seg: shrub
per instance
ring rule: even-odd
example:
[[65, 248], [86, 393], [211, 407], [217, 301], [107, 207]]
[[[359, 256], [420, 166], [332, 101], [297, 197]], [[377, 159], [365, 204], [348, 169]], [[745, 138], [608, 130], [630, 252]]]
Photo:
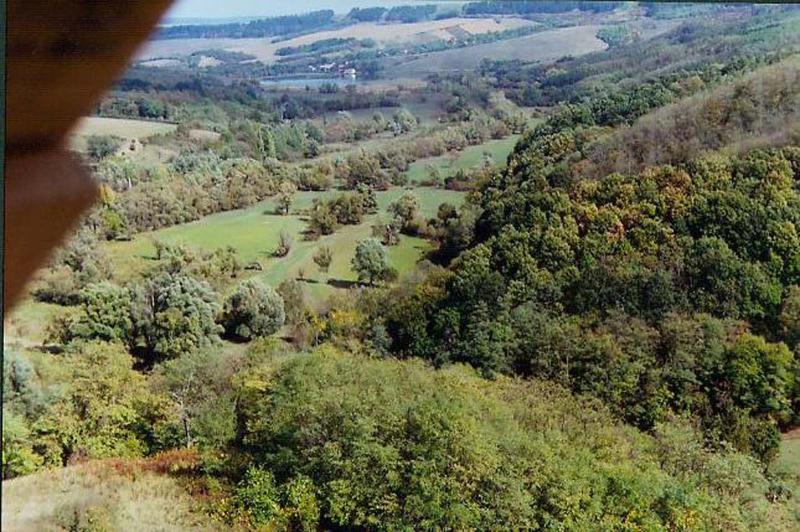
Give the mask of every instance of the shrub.
[[87, 154], [93, 161], [99, 161], [117, 152], [122, 143], [122, 139], [108, 135], [92, 135], [87, 137]]

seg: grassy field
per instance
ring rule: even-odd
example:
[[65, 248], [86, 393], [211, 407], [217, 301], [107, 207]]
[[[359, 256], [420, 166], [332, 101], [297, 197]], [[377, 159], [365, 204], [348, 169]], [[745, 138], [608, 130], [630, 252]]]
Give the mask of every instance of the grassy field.
[[47, 333], [47, 327], [57, 315], [70, 311], [70, 309], [57, 305], [39, 302], [32, 299], [26, 299], [18, 304], [4, 322], [4, 343], [9, 344], [19, 343], [25, 346], [40, 345], [44, 344]]
[[141, 61], [160, 59], [185, 57], [197, 51], [212, 49], [220, 49], [244, 53], [253, 56], [266, 64], [277, 60], [275, 53], [278, 49], [286, 47], [295, 47], [327, 39], [340, 38], [372, 39], [380, 44], [403, 43], [422, 43], [440, 39], [451, 39], [454, 31], [475, 34], [502, 31], [532, 24], [532, 22], [520, 18], [508, 17], [487, 18], [454, 18], [437, 21], [430, 21], [407, 24], [361, 23], [330, 31], [322, 31], [273, 43], [271, 38], [217, 39], [175, 39], [151, 41], [140, 53], [137, 59]]
[[9, 532], [76, 530], [179, 531], [186, 530], [212, 530], [207, 518], [198, 511], [195, 503], [173, 478], [153, 473], [138, 471], [134, 474], [119, 474], [109, 463], [97, 462], [48, 471], [2, 482], [3, 505], [2, 514], [2, 530]]
[[519, 135], [513, 135], [503, 139], [490, 141], [481, 145], [469, 147], [452, 157], [447, 155], [418, 160], [411, 164], [407, 173], [410, 183], [418, 183], [429, 178], [428, 171], [430, 166], [437, 168], [440, 172], [443, 178], [449, 176], [462, 169], [468, 170], [483, 164], [485, 154], [489, 155], [494, 165], [504, 165], [508, 155], [513, 149], [519, 138]]
[[403, 107], [420, 119], [422, 126], [428, 126], [436, 123], [439, 117], [444, 115], [440, 99], [431, 98], [424, 102], [403, 102], [402, 107], [381, 107], [365, 109], [358, 109], [344, 112], [332, 111], [324, 113], [316, 122], [321, 125], [323, 118], [329, 122], [341, 119], [342, 115], [348, 115], [356, 122], [361, 122], [369, 120], [377, 113], [382, 114], [384, 118], [389, 119]]
[[776, 467], [789, 472], [793, 472], [797, 475], [800, 482], [800, 428], [788, 434], [786, 434], [782, 442], [780, 455], [776, 462]]
[[80, 151], [85, 150], [86, 137], [93, 135], [111, 135], [130, 140], [141, 140], [154, 135], [168, 133], [174, 131], [178, 126], [167, 123], [150, 121], [97, 117], [87, 117], [82, 119], [72, 136], [72, 147]]
[[793, 486], [794, 494], [790, 503], [793, 511], [797, 519], [800, 520], [800, 429], [797, 429], [785, 435], [782, 442], [779, 456], [772, 466], [775, 471], [786, 475], [789, 483]]
[[545, 61], [554, 61], [568, 55], [577, 56], [604, 49], [608, 46], [596, 37], [600, 25], [584, 25], [545, 31], [527, 36], [469, 47], [449, 50], [427, 54], [396, 66], [391, 69], [393, 77], [402, 78], [423, 77], [430, 74], [462, 70], [472, 70], [478, 67], [483, 59], [500, 60]]
[[[367, 217], [359, 226], [343, 226], [335, 233], [315, 241], [304, 240], [303, 232], [307, 225], [300, 212], [310, 206], [314, 198], [328, 198], [337, 195], [339, 191], [317, 192], [299, 192], [296, 196], [290, 216], [275, 215], [275, 202], [271, 199], [249, 208], [212, 215], [198, 221], [138, 235], [131, 242], [111, 242], [106, 247], [114, 270], [120, 281], [129, 279], [146, 270], [155, 253], [154, 240], [184, 244], [196, 249], [209, 250], [232, 246], [246, 263], [259, 261], [264, 271], [254, 274], [274, 286], [287, 278], [299, 278], [302, 271], [314, 300], [319, 301], [334, 290], [327, 280], [350, 282], [358, 278], [349, 265], [358, 241], [371, 236], [371, 226], [381, 214], [385, 215], [389, 205], [406, 191], [400, 187], [376, 194], [380, 215]], [[390, 263], [401, 273], [411, 270], [417, 261], [430, 247], [430, 243], [422, 239], [403, 236], [399, 245], [389, 248]], [[460, 205], [465, 197], [462, 193], [430, 188], [418, 188], [413, 190], [419, 200], [422, 212], [427, 217], [434, 216], [440, 204], [444, 202]], [[327, 277], [321, 274], [312, 259], [315, 250], [322, 244], [330, 246], [334, 253], [332, 264]], [[295, 241], [287, 257], [277, 258], [272, 256], [282, 230], [287, 231]]]

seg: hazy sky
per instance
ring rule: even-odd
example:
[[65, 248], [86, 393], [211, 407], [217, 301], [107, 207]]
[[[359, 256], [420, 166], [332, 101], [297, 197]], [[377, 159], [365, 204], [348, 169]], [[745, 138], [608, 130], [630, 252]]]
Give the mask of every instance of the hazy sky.
[[368, 7], [381, 5], [385, 6], [414, 4], [417, 0], [223, 0], [178, 0], [168, 15], [170, 17], [188, 17], [217, 18], [295, 14], [321, 9], [332, 9], [337, 12], [346, 12], [355, 7]]

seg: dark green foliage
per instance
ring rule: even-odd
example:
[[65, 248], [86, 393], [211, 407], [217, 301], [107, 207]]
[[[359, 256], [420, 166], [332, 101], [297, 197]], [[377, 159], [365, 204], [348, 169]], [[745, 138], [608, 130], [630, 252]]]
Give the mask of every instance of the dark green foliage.
[[164, 272], [157, 274], [140, 285], [134, 286], [131, 291], [132, 300], [131, 313], [133, 326], [132, 345], [143, 350], [145, 357], [151, 360], [160, 360], [172, 358], [212, 345], [217, 339], [223, 328], [214, 322], [219, 309], [216, 295], [208, 284], [185, 274]]
[[238, 23], [207, 25], [166, 26], [160, 29], [154, 38], [161, 39], [208, 38], [227, 37], [231, 38], [264, 37], [296, 33], [317, 29], [328, 25], [332, 22], [334, 15], [334, 10], [319, 10], [303, 14], [263, 18], [244, 23]]
[[386, 21], [399, 21], [405, 23], [411, 23], [432, 19], [437, 10], [437, 6], [432, 4], [427, 5], [409, 6], [396, 6], [391, 8], [386, 15]]
[[94, 340], [128, 343], [132, 330], [132, 323], [130, 315], [131, 307], [131, 294], [127, 289], [110, 283], [90, 285], [79, 293], [80, 305], [80, 311], [75, 319], [69, 321], [66, 329], [63, 333], [62, 342], [67, 343], [73, 339]]
[[92, 135], [86, 138], [86, 142], [87, 146], [86, 151], [89, 157], [94, 161], [99, 161], [107, 157], [116, 153], [119, 149], [122, 143], [122, 139], [107, 135]]
[[359, 8], [358, 7], [351, 9], [347, 17], [362, 22], [379, 21], [387, 11], [387, 9], [383, 7], [379, 7]]
[[621, 4], [617, 2], [596, 2], [574, 1], [560, 1], [515, 1], [471, 2], [465, 6], [464, 13], [469, 15], [486, 14], [523, 14], [546, 13], [562, 13], [577, 9], [583, 11], [599, 13], [616, 9]]
[[272, 288], [254, 279], [250, 279], [240, 284], [227, 299], [224, 306], [222, 317], [222, 322], [228, 335], [247, 340], [274, 334], [283, 326], [285, 319], [284, 301]]
[[[795, 149], [755, 150], [740, 157], [709, 156], [678, 167], [654, 167], [634, 176], [610, 174], [600, 179], [561, 178], [560, 162], [572, 152], [572, 132], [545, 134], [520, 144], [506, 173], [494, 176], [481, 188], [479, 217], [473, 241], [451, 266], [451, 276], [414, 293], [388, 299], [387, 324], [396, 354], [422, 356], [438, 363], [469, 362], [489, 374], [500, 371], [548, 378], [603, 399], [624, 419], [648, 429], [674, 412], [691, 412], [713, 443], [728, 442], [769, 462], [776, 450], [779, 424], [790, 423], [797, 361], [782, 344], [766, 342], [761, 336], [741, 336], [749, 325], [714, 340], [715, 348], [682, 361], [677, 382], [664, 356], [670, 349], [662, 335], [676, 322], [668, 316], [683, 315], [687, 324], [710, 322], [691, 313], [706, 312], [719, 318], [745, 320], [756, 333], [795, 345], [792, 298], [784, 302], [789, 287], [798, 284], [800, 241], [795, 234], [800, 196], [794, 173]], [[734, 386], [728, 364], [748, 366], [754, 379], [781, 384], [762, 389], [764, 403], [740, 403], [727, 395]], [[451, 227], [457, 215], [445, 208], [434, 227]], [[751, 357], [747, 363], [725, 361], [741, 356]], [[699, 388], [685, 385], [685, 379], [702, 383]], [[721, 364], [713, 370], [700, 362]]]

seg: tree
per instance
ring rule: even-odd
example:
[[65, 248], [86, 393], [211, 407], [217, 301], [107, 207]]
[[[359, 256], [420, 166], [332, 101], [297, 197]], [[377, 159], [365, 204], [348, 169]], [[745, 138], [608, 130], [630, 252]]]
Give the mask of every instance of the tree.
[[222, 320], [226, 333], [230, 336], [246, 340], [272, 335], [282, 327], [286, 318], [283, 299], [274, 289], [254, 279], [242, 282], [227, 299], [224, 306]]
[[278, 207], [279, 213], [283, 215], [287, 215], [289, 214], [294, 197], [297, 191], [297, 186], [292, 181], [284, 180], [279, 184], [276, 200]]
[[372, 236], [380, 239], [385, 246], [394, 246], [399, 244], [400, 230], [400, 223], [397, 219], [389, 221], [379, 219], [372, 227]]
[[187, 447], [199, 446], [212, 448], [227, 444], [235, 436], [235, 407], [228, 381], [235, 369], [216, 353], [209, 350], [203, 350], [193, 353], [188, 353], [159, 365], [154, 372], [151, 384], [154, 391], [166, 394], [171, 400], [178, 418], [176, 431], [182, 435], [183, 444]]
[[316, 198], [312, 202], [309, 226], [310, 231], [317, 236], [322, 235], [330, 235], [336, 230], [338, 223], [336, 216], [328, 203]]
[[380, 241], [374, 238], [368, 238], [358, 242], [352, 262], [353, 269], [357, 272], [360, 281], [367, 279], [372, 286], [376, 280], [380, 279], [382, 274], [389, 268], [388, 263], [388, 256], [385, 248]]
[[782, 304], [782, 308], [779, 317], [779, 321], [782, 328], [783, 337], [789, 346], [796, 349], [796, 347], [800, 341], [800, 287], [793, 285], [788, 288]]
[[256, 126], [256, 142], [261, 161], [264, 163], [277, 158], [277, 153], [274, 135], [271, 129], [261, 125]]
[[330, 208], [339, 224], [348, 225], [357, 225], [361, 223], [365, 213], [364, 196], [356, 192], [347, 192], [340, 195], [330, 202]]
[[215, 318], [219, 310], [216, 294], [207, 283], [181, 273], [163, 272], [147, 280], [143, 284], [135, 286], [131, 289], [132, 299], [131, 316], [133, 325], [132, 346], [143, 348], [152, 361], [168, 359], [209, 346], [217, 340], [222, 328], [216, 324]]
[[393, 120], [397, 133], [401, 134], [410, 132], [417, 125], [418, 121], [416, 117], [406, 109], [402, 109], [393, 115]]
[[386, 177], [381, 170], [380, 162], [376, 156], [363, 151], [360, 154], [349, 157], [345, 166], [349, 169], [345, 178], [348, 188], [354, 189], [360, 184], [364, 184], [371, 188], [384, 186], [388, 184]]
[[284, 308], [286, 317], [285, 320], [287, 324], [295, 325], [299, 323], [306, 309], [305, 296], [303, 286], [301, 283], [293, 279], [285, 279], [277, 288], [278, 293], [284, 301]]
[[407, 191], [399, 198], [389, 205], [389, 211], [400, 223], [401, 227], [401, 231], [407, 232], [419, 214], [419, 201], [415, 195], [411, 192]]
[[132, 324], [130, 316], [131, 294], [127, 289], [107, 282], [91, 285], [80, 292], [81, 310], [76, 319], [69, 323], [64, 340], [68, 341], [74, 339], [116, 341], [128, 343], [132, 329]]
[[363, 211], [367, 214], [374, 214], [378, 212], [378, 205], [375, 191], [363, 183], [356, 186], [356, 192], [360, 195], [362, 199]]
[[318, 248], [313, 257], [314, 262], [319, 268], [321, 272], [327, 274], [332, 261], [332, 252], [329, 246], [323, 245]]

